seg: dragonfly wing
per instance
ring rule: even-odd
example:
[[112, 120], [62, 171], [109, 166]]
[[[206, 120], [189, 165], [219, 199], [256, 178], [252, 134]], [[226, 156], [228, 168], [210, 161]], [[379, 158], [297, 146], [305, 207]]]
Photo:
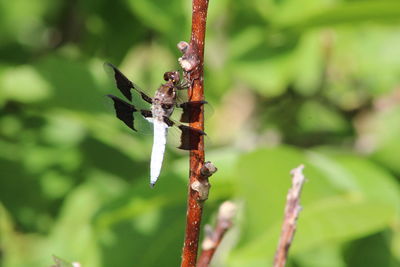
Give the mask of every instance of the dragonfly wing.
[[120, 71], [113, 65], [110, 63], [104, 63], [104, 68], [107, 72], [112, 74], [116, 83], [117, 88], [118, 88], [123, 95], [130, 101], [132, 101], [132, 95], [130, 90], [134, 87], [132, 82]]
[[135, 131], [137, 131], [136, 130], [134, 126], [134, 118], [133, 113], [137, 111], [137, 110], [134, 106], [119, 98], [113, 95], [108, 95], [106, 96], [113, 100], [115, 110], [117, 118], [121, 120], [123, 122], [130, 128]]
[[174, 121], [167, 117], [164, 117], [164, 121], [168, 126], [169, 127], [173, 127], [179, 130], [180, 134], [180, 143], [178, 147], [179, 149], [186, 150], [197, 150], [200, 142], [200, 138], [205, 135], [206, 135], [206, 133], [200, 130], [194, 128]]
[[151, 123], [152, 113], [150, 110], [141, 109], [141, 110], [138, 109], [133, 105], [113, 95], [107, 95], [113, 102], [115, 113], [118, 119], [120, 119], [126, 125], [133, 130], [137, 132], [145, 134], [152, 133], [153, 128]]
[[181, 131], [182, 132], [181, 137], [181, 145], [177, 148], [184, 150], [197, 150], [200, 142], [200, 138], [205, 135], [206, 135], [206, 133], [200, 130], [184, 125], [180, 124], [182, 125], [177, 126]]
[[109, 63], [104, 63], [104, 67], [107, 73], [109, 73], [113, 75], [117, 87], [126, 98], [130, 101], [132, 101], [132, 95], [130, 90], [133, 89], [138, 92], [143, 100], [151, 104], [152, 102], [152, 98], [142, 91], [136, 84], [131, 81], [116, 67], [113, 64]]
[[188, 123], [195, 122], [199, 120], [199, 116], [201, 112], [201, 109], [204, 104], [207, 104], [207, 101], [190, 101], [178, 105], [179, 108], [182, 108], [182, 112], [180, 120], [181, 122]]

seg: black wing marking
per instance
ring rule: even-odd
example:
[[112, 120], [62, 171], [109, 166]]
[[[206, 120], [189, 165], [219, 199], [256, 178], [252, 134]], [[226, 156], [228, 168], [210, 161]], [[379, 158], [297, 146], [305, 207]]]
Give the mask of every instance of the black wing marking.
[[113, 65], [110, 63], [105, 63], [104, 66], [106, 67], [110, 67], [113, 71], [114, 77], [117, 87], [121, 92], [128, 100], [132, 101], [132, 95], [130, 91], [131, 88], [134, 88], [133, 83], [120, 71]]
[[184, 150], [197, 150], [200, 142], [200, 138], [201, 136], [206, 135], [206, 133], [200, 130], [184, 125], [179, 125], [178, 128], [182, 131], [181, 140], [181, 145], [177, 148]]
[[[119, 98], [113, 95], [108, 95], [106, 96], [110, 98], [114, 101], [114, 106], [117, 118], [121, 120], [123, 122], [130, 128], [135, 131], [137, 131], [134, 127], [134, 118], [133, 113], [138, 111], [134, 106]], [[145, 114], [149, 115], [149, 113], [151, 117], [151, 111], [147, 110], [140, 110], [141, 114], [146, 118]]]
[[141, 113], [144, 118], [152, 118], [152, 112], [149, 110], [140, 110]]
[[182, 132], [181, 137], [181, 143], [179, 147], [177, 148], [184, 150], [197, 150], [198, 148], [201, 136], [206, 135], [206, 133], [200, 130], [172, 121], [170, 118], [164, 116], [164, 122], [170, 127], [174, 126], [174, 125]]
[[116, 67], [113, 64], [109, 63], [105, 63], [104, 65], [106, 69], [111, 68], [113, 71], [114, 77], [117, 87], [126, 98], [130, 101], [132, 101], [132, 95], [130, 90], [133, 89], [137, 91], [141, 96], [143, 100], [151, 104], [153, 102], [151, 97], [150, 97], [142, 91], [132, 82]]
[[150, 104], [151, 104], [153, 103], [153, 99], [147, 95], [143, 92], [135, 88], [135, 90], [137, 90], [141, 95], [142, 99]]
[[174, 126], [176, 123], [169, 118], [165, 116], [164, 116], [163, 120], [164, 118], [164, 123], [165, 123], [170, 127]]
[[201, 108], [203, 105], [209, 103], [206, 101], [189, 101], [191, 102], [186, 102], [179, 105], [178, 107], [182, 108], [183, 110], [183, 112], [180, 119], [181, 122], [189, 123], [198, 121], [199, 120], [199, 116], [201, 112]]

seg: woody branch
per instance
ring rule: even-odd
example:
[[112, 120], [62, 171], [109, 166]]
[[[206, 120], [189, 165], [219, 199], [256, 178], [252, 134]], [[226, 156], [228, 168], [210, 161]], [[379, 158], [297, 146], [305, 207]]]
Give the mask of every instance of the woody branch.
[[230, 201], [225, 201], [220, 207], [218, 213], [216, 225], [213, 231], [209, 225], [206, 225], [206, 230], [205, 237], [202, 243], [202, 252], [197, 263], [197, 267], [208, 267], [214, 255], [214, 254], [228, 229], [232, 227], [232, 220], [236, 213], [236, 205]]
[[305, 178], [302, 172], [304, 165], [299, 166], [291, 171], [292, 177], [292, 186], [288, 193], [287, 198], [285, 209], [285, 215], [280, 238], [274, 261], [274, 267], [284, 267], [287, 259], [289, 249], [293, 240], [294, 235], [296, 230], [296, 225], [299, 214], [301, 210], [300, 201], [300, 197], [302, 188], [305, 181]]
[[[190, 150], [190, 164], [188, 194], [187, 208], [186, 227], [184, 245], [182, 255], [181, 267], [194, 267], [196, 264], [201, 222], [204, 202], [207, 198], [210, 186], [208, 180], [208, 175], [204, 175], [204, 162], [205, 158], [204, 147], [204, 140], [201, 136], [197, 150]], [[208, 4], [208, 0], [192, 0], [192, 27], [190, 43], [188, 44], [181, 42], [178, 46], [184, 54], [179, 61], [189, 81], [189, 87], [188, 94], [191, 101], [204, 101], [203, 75], [204, 47]], [[201, 107], [201, 111], [197, 121], [190, 123], [190, 126], [203, 131], [204, 129], [204, 116], [203, 107]]]

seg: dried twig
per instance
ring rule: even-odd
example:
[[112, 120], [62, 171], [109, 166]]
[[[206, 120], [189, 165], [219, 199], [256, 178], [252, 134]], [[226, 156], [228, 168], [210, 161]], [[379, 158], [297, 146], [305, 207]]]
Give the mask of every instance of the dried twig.
[[197, 263], [197, 267], [205, 267], [209, 266], [209, 264], [215, 252], [226, 232], [232, 225], [232, 220], [236, 213], [236, 206], [233, 202], [227, 201], [220, 206], [217, 219], [216, 228], [215, 226], [214, 232], [209, 225], [206, 225], [206, 235], [203, 241], [202, 246], [202, 252]]
[[[204, 201], [208, 195], [209, 185], [207, 176], [201, 174], [201, 170], [204, 164], [205, 157], [204, 150], [204, 140], [202, 136], [197, 150], [190, 150], [190, 173], [188, 193], [187, 212], [186, 227], [184, 245], [182, 255], [182, 260], [181, 267], [195, 266], [196, 264], [201, 221]], [[192, 28], [190, 44], [181, 43], [178, 46], [184, 54], [179, 61], [186, 74], [186, 78], [189, 79], [190, 85], [188, 93], [191, 101], [204, 101], [203, 72], [204, 48], [206, 25], [206, 21], [208, 6], [208, 0], [192, 0]], [[200, 130], [204, 130], [204, 114], [202, 110], [196, 122], [190, 123], [190, 126]], [[191, 114], [192, 118], [196, 115]]]
[[291, 171], [292, 177], [292, 186], [288, 193], [287, 198], [285, 209], [285, 216], [283, 224], [279, 243], [274, 262], [274, 267], [284, 267], [287, 259], [288, 252], [294, 236], [296, 229], [296, 224], [301, 208], [300, 203], [299, 205], [302, 187], [305, 181], [305, 178], [302, 172], [304, 165], [299, 166]]

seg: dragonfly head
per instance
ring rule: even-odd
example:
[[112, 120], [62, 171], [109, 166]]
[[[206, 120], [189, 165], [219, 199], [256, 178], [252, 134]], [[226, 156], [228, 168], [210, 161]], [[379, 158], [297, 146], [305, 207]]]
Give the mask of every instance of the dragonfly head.
[[180, 79], [180, 77], [179, 72], [175, 71], [171, 71], [169, 72], [165, 72], [164, 75], [164, 80], [166, 81], [170, 81], [174, 83], [175, 84], [179, 83]]

